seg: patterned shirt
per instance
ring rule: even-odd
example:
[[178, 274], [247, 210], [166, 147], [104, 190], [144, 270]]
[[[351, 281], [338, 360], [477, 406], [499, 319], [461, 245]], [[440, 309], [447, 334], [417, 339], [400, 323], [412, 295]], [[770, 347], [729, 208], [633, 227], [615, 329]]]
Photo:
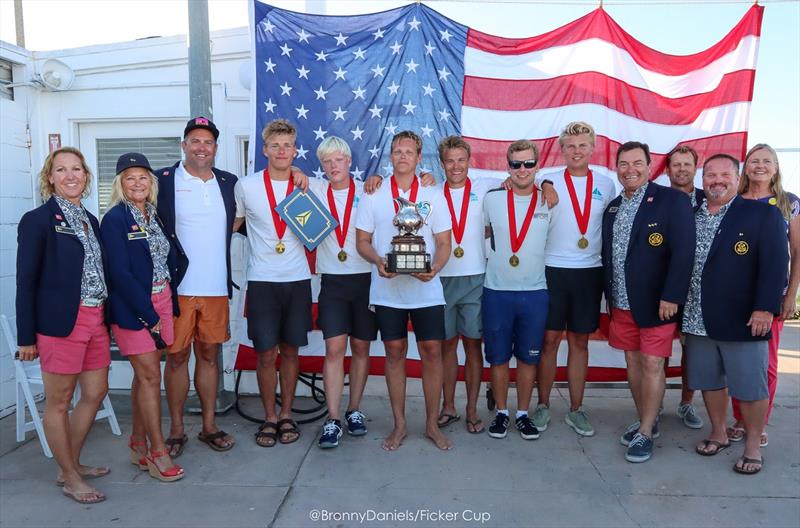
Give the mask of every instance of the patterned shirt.
[[77, 206], [71, 202], [55, 194], [56, 201], [64, 214], [65, 221], [72, 229], [83, 246], [84, 251], [83, 274], [81, 281], [81, 299], [106, 299], [108, 295], [105, 282], [101, 247], [91, 226], [89, 219], [83, 206]]
[[649, 182], [636, 190], [629, 199], [623, 190], [621, 194], [621, 201], [613, 224], [612, 253], [612, 290], [613, 306], [619, 309], [630, 310], [625, 275], [625, 263], [629, 246], [631, 232], [635, 217], [644, 196]]
[[693, 188], [691, 192], [688, 193], [692, 207], [692, 208], [696, 208], [698, 207], [696, 193], [695, 194], [696, 189]]
[[126, 200], [128, 208], [141, 231], [148, 233], [147, 239], [153, 264], [153, 284], [161, 283], [166, 280], [170, 280], [170, 275], [167, 263], [167, 259], [170, 249], [169, 243], [160, 226], [157, 220], [156, 208], [151, 203], [146, 203], [146, 206], [149, 222], [145, 217], [141, 210], [132, 203]]
[[701, 283], [703, 270], [710, 249], [720, 225], [733, 200], [731, 200], [716, 213], [711, 215], [708, 210], [708, 202], [704, 201], [695, 215], [696, 227], [696, 245], [695, 256], [689, 291], [684, 309], [682, 325], [682, 332], [700, 336], [708, 336], [703, 320], [701, 304]]

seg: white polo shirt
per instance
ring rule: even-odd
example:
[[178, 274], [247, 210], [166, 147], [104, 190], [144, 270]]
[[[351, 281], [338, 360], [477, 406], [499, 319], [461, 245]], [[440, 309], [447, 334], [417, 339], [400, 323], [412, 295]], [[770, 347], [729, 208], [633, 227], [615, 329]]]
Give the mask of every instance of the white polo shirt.
[[[471, 179], [472, 184], [469, 200], [469, 207], [463, 237], [460, 244], [456, 243], [454, 230], [451, 239], [451, 255], [445, 266], [441, 271], [440, 276], [445, 277], [465, 276], [483, 274], [486, 268], [485, 239], [485, 234], [483, 218], [483, 199], [487, 192], [502, 185], [502, 181], [494, 178], [483, 178], [479, 179]], [[460, 219], [462, 202], [465, 187], [450, 190], [454, 210], [456, 218]], [[453, 251], [460, 245], [465, 254], [460, 258], [455, 257]], [[455, 230], [456, 223], [454, 219], [452, 223]], [[444, 197], [444, 189], [442, 185], [442, 192]], [[446, 197], [444, 206], [447, 207]]]
[[[604, 174], [593, 173], [592, 203], [587, 230], [585, 236], [589, 244], [584, 250], [577, 245], [581, 235], [565, 179], [563, 170], [542, 175], [536, 180], [547, 179], [552, 181], [559, 198], [559, 204], [553, 208], [545, 255], [546, 266], [577, 269], [602, 267], [601, 255], [602, 247], [602, 219], [605, 208], [618, 194], [612, 180]], [[581, 212], [583, 212], [586, 188], [588, 177], [572, 177], [576, 195]]]
[[[289, 282], [310, 279], [310, 272], [304, 246], [288, 226], [281, 240], [277, 235], [264, 181], [264, 170], [239, 179], [235, 187], [236, 213], [237, 218], [245, 217], [249, 250], [247, 276], [247, 281], [276, 282]], [[271, 180], [275, 198], [276, 205], [285, 199], [289, 181]], [[282, 254], [275, 249], [280, 239], [286, 248]]]
[[189, 260], [188, 269], [177, 290], [178, 294], [184, 296], [228, 296], [226, 253], [227, 255], [227, 222], [225, 206], [216, 176], [204, 182], [200, 177], [191, 176], [180, 162], [174, 173], [175, 197], [176, 234]]
[[[316, 248], [316, 272], [322, 274], [354, 274], [371, 272], [372, 265], [362, 258], [356, 249], [356, 225], [358, 210], [363, 192], [363, 183], [355, 180], [355, 195], [352, 206], [349, 226], [346, 235], [344, 247], [340, 248], [335, 231], [330, 233]], [[309, 188], [322, 203], [330, 210], [328, 203], [328, 189], [330, 185], [328, 181], [320, 178], [309, 178]], [[346, 202], [350, 187], [340, 190], [332, 190], [340, 227], [344, 221]], [[346, 259], [343, 263], [338, 257], [341, 248], [346, 252]]]
[[[381, 277], [373, 265], [370, 292], [370, 304], [396, 308], [411, 309], [445, 304], [442, 286], [437, 274], [430, 282], [423, 282], [409, 275], [398, 275], [391, 279]], [[392, 223], [395, 212], [390, 182], [386, 181], [373, 195], [363, 194], [359, 207], [356, 228], [372, 234], [372, 244], [378, 254], [384, 258], [391, 250], [391, 239], [398, 234], [398, 230]], [[441, 186], [423, 187], [420, 182], [416, 202], [427, 201], [431, 206], [431, 212], [426, 222], [418, 232], [424, 239], [427, 251], [431, 256], [431, 262], [435, 261], [435, 242], [433, 234], [451, 230], [451, 219], [442, 192]], [[410, 190], [406, 192], [399, 190], [399, 195], [410, 200]]]
[[[487, 193], [484, 199], [484, 213], [485, 225], [492, 227], [491, 247], [488, 253], [488, 259], [484, 285], [492, 290], [519, 291], [533, 291], [547, 288], [545, 276], [545, 249], [551, 217], [551, 213], [546, 204], [538, 203], [540, 196], [536, 196], [537, 202], [531, 223], [521, 247], [517, 252], [512, 253], [508, 218], [507, 191], [503, 189]], [[535, 195], [521, 196], [514, 194], [516, 230], [519, 233], [530, 204]], [[520, 261], [518, 266], [512, 266], [508, 260], [515, 253]]]

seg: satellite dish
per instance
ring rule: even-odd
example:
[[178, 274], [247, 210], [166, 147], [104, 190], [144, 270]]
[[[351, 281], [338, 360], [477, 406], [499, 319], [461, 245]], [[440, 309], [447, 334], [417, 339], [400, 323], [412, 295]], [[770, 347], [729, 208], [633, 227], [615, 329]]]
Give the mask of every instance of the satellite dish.
[[75, 76], [74, 72], [68, 65], [57, 59], [48, 59], [43, 63], [39, 77], [40, 81], [45, 88], [54, 91], [62, 91], [70, 88], [74, 80]]

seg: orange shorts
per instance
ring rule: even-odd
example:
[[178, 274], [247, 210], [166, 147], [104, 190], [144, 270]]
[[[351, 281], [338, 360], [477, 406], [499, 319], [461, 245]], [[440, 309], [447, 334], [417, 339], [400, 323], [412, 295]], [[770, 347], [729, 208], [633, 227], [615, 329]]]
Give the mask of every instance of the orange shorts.
[[644, 354], [664, 358], [670, 357], [672, 352], [672, 342], [675, 337], [677, 323], [672, 323], [646, 328], [641, 328], [636, 324], [630, 311], [612, 308], [610, 321], [608, 342], [611, 347], [627, 351], [639, 351]]
[[213, 344], [223, 343], [230, 338], [229, 323], [229, 306], [227, 296], [186, 296], [178, 295], [180, 313], [179, 317], [174, 318], [174, 341], [167, 351], [171, 353], [180, 351], [190, 346], [194, 340], [204, 343]]

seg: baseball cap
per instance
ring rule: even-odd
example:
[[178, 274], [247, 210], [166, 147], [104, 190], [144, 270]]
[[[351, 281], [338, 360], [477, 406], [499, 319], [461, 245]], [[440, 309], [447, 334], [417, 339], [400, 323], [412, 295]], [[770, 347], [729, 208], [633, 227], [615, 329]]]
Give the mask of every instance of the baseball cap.
[[130, 152], [122, 155], [118, 158], [116, 166], [116, 175], [127, 169], [133, 167], [141, 167], [146, 169], [152, 173], [152, 169], [146, 156], [140, 153], [134, 152]]
[[213, 122], [207, 118], [199, 116], [189, 120], [185, 128], [183, 137], [185, 138], [192, 130], [200, 128], [208, 130], [214, 135], [215, 141], [219, 136], [219, 131]]

